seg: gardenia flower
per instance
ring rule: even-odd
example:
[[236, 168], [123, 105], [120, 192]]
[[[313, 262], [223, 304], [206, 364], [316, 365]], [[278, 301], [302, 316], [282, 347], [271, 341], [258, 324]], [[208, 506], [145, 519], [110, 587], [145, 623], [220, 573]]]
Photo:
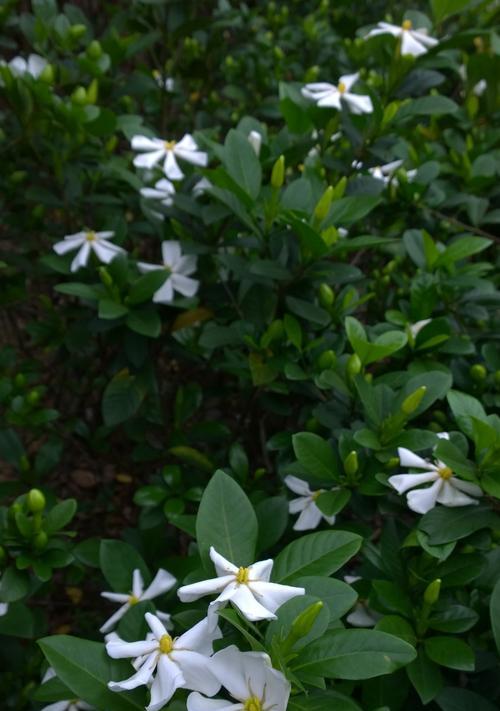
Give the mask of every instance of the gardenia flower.
[[[373, 178], [383, 181], [387, 185], [392, 180], [393, 184], [398, 184], [397, 178], [393, 177], [395, 172], [402, 166], [404, 160], [396, 160], [383, 165], [368, 168], [368, 171]], [[417, 170], [413, 168], [413, 170], [406, 171], [406, 175], [409, 181], [410, 181], [416, 176]]]
[[428, 318], [430, 319], [423, 319], [409, 325], [409, 329], [411, 334], [414, 338], [416, 338], [418, 334], [424, 327], [430, 323], [432, 319]]
[[[398, 455], [402, 466], [425, 470], [420, 474], [413, 474], [409, 473], [391, 476], [388, 481], [400, 494], [407, 492], [407, 502], [410, 509], [418, 513], [424, 514], [435, 507], [436, 503], [440, 503], [448, 507], [456, 507], [477, 504], [477, 500], [470, 497], [479, 497], [483, 494], [480, 487], [470, 482], [466, 482], [454, 476], [452, 469], [439, 460], [432, 462], [424, 459], [405, 448], [398, 448]], [[422, 489], [418, 486], [432, 482], [431, 486]], [[446, 433], [441, 433], [442, 438], [447, 439]]]
[[379, 22], [376, 28], [372, 29], [366, 36], [366, 38], [383, 34], [390, 34], [397, 38], [401, 38], [401, 55], [419, 56], [426, 53], [428, 49], [433, 47], [438, 44], [438, 40], [427, 35], [427, 30], [423, 28], [416, 30], [412, 29], [413, 26], [411, 20], [405, 20], [400, 27], [386, 22]]
[[236, 701], [229, 701], [218, 699], [208, 699], [197, 693], [190, 694], [187, 701], [187, 711], [272, 711], [286, 711], [290, 693], [290, 683], [280, 671], [272, 668], [269, 656], [264, 653], [239, 651], [236, 646], [232, 645], [215, 654], [210, 660], [209, 668], [212, 673]]
[[96, 232], [92, 230], [87, 230], [65, 236], [63, 241], [56, 243], [53, 247], [54, 251], [59, 255], [63, 255], [74, 250], [79, 248], [78, 252], [71, 264], [71, 271], [74, 272], [87, 264], [92, 250], [100, 261], [106, 264], [110, 263], [117, 255], [125, 253], [124, 249], [108, 241], [114, 236], [114, 232], [108, 231]]
[[189, 277], [196, 269], [196, 257], [193, 255], [188, 255], [182, 256], [181, 251], [180, 243], [176, 241], [164, 241], [161, 246], [163, 261], [163, 265], [156, 265], [140, 262], [138, 264], [139, 270], [144, 273], [164, 269], [169, 270], [169, 276], [163, 284], [155, 293], [153, 297], [153, 302], [167, 304], [172, 302], [174, 297], [174, 291], [178, 292], [184, 296], [191, 297], [197, 292], [199, 285], [199, 281]]
[[293, 527], [294, 530], [301, 531], [315, 529], [320, 523], [322, 518], [326, 520], [331, 526], [335, 521], [335, 516], [328, 516], [323, 513], [316, 504], [316, 500], [320, 494], [324, 493], [325, 489], [321, 489], [314, 491], [311, 490], [308, 483], [294, 476], [288, 475], [284, 480], [285, 485], [295, 493], [299, 494], [299, 498], [294, 499], [289, 502], [289, 514], [301, 513], [298, 518]]
[[218, 577], [208, 580], [180, 587], [177, 594], [182, 602], [192, 602], [206, 595], [219, 593], [218, 597], [209, 604], [208, 617], [214, 625], [217, 619], [216, 613], [219, 608], [224, 607], [230, 600], [249, 621], [257, 621], [267, 619], [276, 619], [275, 612], [280, 606], [293, 597], [306, 594], [304, 588], [295, 587], [269, 582], [273, 563], [271, 559], [255, 563], [248, 567], [238, 567], [219, 554], [211, 546], [210, 551], [210, 557], [215, 567]]
[[330, 107], [340, 110], [342, 107], [341, 100], [345, 101], [350, 111], [355, 114], [370, 113], [374, 110], [370, 96], [364, 95], [358, 95], [350, 92], [351, 88], [359, 78], [359, 72], [354, 74], [346, 75], [340, 77], [338, 85], [323, 82], [306, 84], [302, 89], [301, 92], [304, 97], [311, 99], [320, 107]]
[[148, 199], [153, 199], [158, 200], [167, 207], [172, 205], [173, 201], [173, 196], [175, 193], [175, 187], [173, 183], [166, 178], [162, 178], [156, 183], [154, 188], [148, 187], [141, 188], [140, 192], [142, 196]]
[[130, 678], [119, 682], [109, 682], [108, 687], [113, 691], [124, 691], [151, 684], [151, 699], [145, 711], [159, 711], [171, 698], [178, 687], [201, 692], [211, 697], [219, 690], [220, 685], [209, 669], [209, 658], [213, 651], [213, 640], [223, 637], [219, 628], [209, 629], [208, 622], [205, 618], [179, 637], [172, 638], [158, 617], [146, 612], [145, 619], [152, 632], [144, 641], [128, 642], [114, 640], [106, 643], [106, 650], [109, 656], [115, 659], [128, 658], [135, 658], [133, 665], [136, 671]]
[[248, 140], [250, 144], [254, 150], [257, 156], [259, 156], [262, 142], [262, 136], [257, 130], [252, 130], [248, 135]]
[[[139, 568], [133, 571], [132, 586], [132, 592], [127, 594], [111, 592], [102, 592], [101, 596], [111, 601], [121, 603], [121, 607], [100, 627], [100, 633], [108, 633], [114, 626], [126, 613], [133, 606], [142, 601], [151, 600], [165, 593], [173, 587], [176, 582], [176, 578], [167, 571], [162, 569], [158, 571], [150, 585], [144, 590], [144, 582]], [[162, 618], [168, 625], [170, 621], [170, 614], [157, 612], [157, 616]]]
[[26, 73], [36, 79], [41, 75], [48, 63], [46, 59], [37, 54], [30, 54], [27, 60], [20, 56], [14, 58], [7, 64], [14, 76], [24, 76]]
[[151, 169], [164, 159], [163, 168], [166, 176], [171, 180], [179, 180], [185, 177], [177, 162], [177, 158], [198, 166], [205, 167], [209, 161], [207, 153], [200, 151], [194, 139], [190, 134], [186, 134], [179, 142], [172, 140], [168, 141], [157, 138], [152, 139], [142, 135], [133, 136], [131, 141], [132, 149], [143, 152], [134, 158], [133, 162], [136, 167]]
[[[53, 703], [43, 707], [40, 711], [91, 711], [95, 708], [78, 699], [73, 699], [71, 700], [64, 700]], [[53, 668], [49, 667], [46, 672], [42, 680], [43, 683], [57, 676]]]

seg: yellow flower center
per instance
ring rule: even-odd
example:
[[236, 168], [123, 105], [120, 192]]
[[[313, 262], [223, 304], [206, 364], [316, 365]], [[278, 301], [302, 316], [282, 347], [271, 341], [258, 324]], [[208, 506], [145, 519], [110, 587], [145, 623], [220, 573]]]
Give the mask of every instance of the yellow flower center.
[[236, 575], [236, 582], [240, 584], [247, 584], [249, 580], [249, 569], [244, 567], [240, 567]]
[[86, 232], [86, 239], [88, 242], [92, 242], [96, 240], [96, 235], [94, 231], [90, 231]]
[[340, 94], [342, 94], [346, 92], [347, 88], [344, 82], [339, 82], [337, 88]]
[[412, 21], [410, 20], [405, 20], [402, 24], [402, 29], [405, 30], [411, 30], [412, 28]]
[[164, 654], [168, 654], [172, 651], [173, 647], [173, 641], [171, 636], [167, 633], [160, 638], [159, 645], [160, 651]]
[[438, 468], [438, 473], [440, 477], [444, 480], [448, 480], [449, 479], [453, 476], [453, 472], [452, 469], [446, 466], [445, 466]]
[[133, 606], [134, 605], [135, 605], [140, 601], [138, 597], [132, 594], [129, 598], [128, 601], [129, 605]]
[[256, 696], [252, 696], [245, 701], [244, 707], [244, 711], [263, 711], [262, 701]]
[[173, 150], [176, 145], [176, 141], [174, 140], [170, 140], [172, 141], [165, 141], [164, 144], [165, 150], [169, 151]]
[[313, 501], [316, 501], [323, 492], [323, 490], [319, 490], [312, 493], [311, 497]]

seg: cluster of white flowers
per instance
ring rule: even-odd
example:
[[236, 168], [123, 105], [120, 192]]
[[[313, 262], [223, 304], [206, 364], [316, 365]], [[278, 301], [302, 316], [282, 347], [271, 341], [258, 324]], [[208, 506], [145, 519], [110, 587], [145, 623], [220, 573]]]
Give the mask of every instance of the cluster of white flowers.
[[[218, 577], [180, 587], [177, 594], [182, 602], [191, 602], [205, 595], [218, 594], [217, 598], [208, 605], [207, 616], [179, 637], [172, 637], [158, 614], [146, 613], [145, 618], [150, 630], [143, 641], [126, 642], [113, 632], [106, 637], [106, 652], [114, 659], [131, 659], [134, 672], [127, 680], [109, 682], [109, 688], [114, 691], [126, 691], [145, 685], [150, 689], [150, 701], [146, 711], [159, 711], [172, 697], [177, 688], [191, 690], [187, 707], [189, 711], [207, 711], [228, 706], [247, 711], [285, 711], [290, 691], [290, 684], [280, 672], [272, 668], [269, 657], [265, 654], [239, 651], [235, 646], [230, 646], [214, 654], [213, 642], [222, 638], [217, 612], [230, 601], [250, 622], [275, 619], [278, 608], [289, 599], [306, 592], [303, 588], [277, 584], [269, 581], [273, 560], [257, 562], [247, 567], [238, 567], [210, 548], [210, 555]], [[172, 588], [176, 581], [167, 571], [160, 570], [146, 591], [139, 571], [134, 571], [131, 594], [103, 593], [106, 598], [121, 603], [121, 607], [101, 628], [102, 632], [111, 629], [132, 605], [142, 600], [150, 600]], [[238, 702], [234, 704], [212, 698], [222, 687]]]
[[26, 60], [24, 57], [18, 56], [9, 61], [8, 63], [2, 60], [0, 65], [7, 66], [14, 76], [22, 77], [26, 75], [30, 76], [34, 79], [36, 79], [41, 75], [48, 64], [47, 60], [37, 54], [31, 53]]

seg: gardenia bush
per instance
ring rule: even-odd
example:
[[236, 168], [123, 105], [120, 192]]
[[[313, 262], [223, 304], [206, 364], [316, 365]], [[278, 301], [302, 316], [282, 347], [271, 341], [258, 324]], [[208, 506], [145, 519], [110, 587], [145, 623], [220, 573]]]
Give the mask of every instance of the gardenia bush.
[[498, 708], [500, 635], [500, 295], [498, 290], [500, 10], [486, 0], [440, 0], [372, 3], [152, 0], [112, 3], [7, 0], [0, 8], [1, 303], [0, 394], [0, 690], [4, 709], [146, 711], [396, 711], [400, 710], [491, 711]]

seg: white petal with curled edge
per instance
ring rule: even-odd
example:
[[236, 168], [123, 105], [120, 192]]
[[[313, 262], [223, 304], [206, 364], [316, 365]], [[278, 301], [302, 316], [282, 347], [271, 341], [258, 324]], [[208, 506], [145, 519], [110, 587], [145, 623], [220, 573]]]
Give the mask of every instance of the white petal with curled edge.
[[294, 524], [293, 529], [297, 531], [302, 531], [315, 529], [320, 524], [323, 514], [311, 499]]
[[138, 268], [141, 273], [146, 273], [152, 271], [160, 271], [163, 269], [163, 265], [155, 265], [147, 263], [142, 262], [138, 262], [137, 264]]
[[37, 78], [41, 75], [48, 63], [46, 59], [37, 54], [30, 54], [28, 58], [27, 66], [27, 70], [29, 74], [35, 78]]
[[437, 498], [438, 503], [448, 507], [457, 507], [478, 504], [478, 501], [464, 493], [458, 488], [456, 488], [456, 478], [454, 477], [450, 480], [444, 481], [440, 492]]
[[208, 699], [196, 692], [192, 692], [188, 697], [187, 702], [187, 711], [239, 711], [244, 709], [242, 702], [234, 704], [229, 701], [217, 699]]
[[401, 54], [404, 56], [411, 56], [418, 57], [427, 52], [426, 47], [420, 42], [416, 39], [410, 31], [403, 31], [402, 35], [401, 48]]
[[151, 169], [158, 164], [165, 154], [165, 150], [162, 148], [149, 152], [140, 154], [134, 157], [133, 163], [136, 167], [146, 169]]
[[126, 251], [116, 245], [103, 242], [94, 241], [89, 243], [88, 243], [101, 262], [108, 264], [117, 256], [121, 253]]
[[129, 678], [125, 680], [117, 682], [110, 681], [107, 686], [113, 691], [124, 691], [133, 689], [139, 686], [148, 684], [152, 676], [156, 666], [158, 655], [156, 651], [149, 655], [138, 671]]
[[67, 711], [69, 707], [69, 703], [66, 699], [65, 701], [61, 701], [50, 704], [48, 706], [44, 706], [41, 710], [42, 711]]
[[132, 137], [131, 142], [131, 146], [133, 150], [146, 151], [158, 151], [159, 149], [163, 150], [164, 146], [163, 142], [159, 139], [152, 139], [143, 135], [137, 135]]
[[249, 580], [269, 581], [274, 563], [273, 559], [265, 559], [267, 560], [257, 562], [248, 567], [249, 573]]
[[218, 553], [212, 545], [209, 551], [210, 558], [214, 565], [218, 576], [223, 576], [232, 574], [236, 574], [238, 571], [238, 567]]
[[197, 652], [206, 656], [210, 656], [213, 652], [213, 641], [222, 638], [222, 634], [219, 628], [211, 629], [206, 617], [176, 639], [174, 646], [175, 650], [185, 649]]
[[179, 242], [174, 240], [166, 240], [161, 243], [162, 258], [165, 265], [172, 267], [174, 267], [181, 256], [181, 247]]
[[143, 578], [139, 569], [134, 569], [132, 577], [132, 593], [136, 598], [141, 598], [144, 588], [144, 583]]
[[317, 100], [318, 107], [334, 108], [340, 111], [341, 107], [341, 94], [336, 90], [324, 95]]
[[202, 167], [206, 167], [208, 163], [208, 154], [204, 152], [200, 151], [194, 151], [184, 150], [177, 146], [174, 150], [176, 156], [189, 163], [198, 166]]
[[404, 467], [418, 468], [427, 470], [431, 469], [435, 469], [435, 466], [430, 462], [415, 454], [406, 448], [398, 447], [398, 456], [400, 461], [400, 465]]
[[350, 624], [355, 627], [373, 627], [376, 623], [376, 621], [370, 614], [366, 609], [364, 605], [358, 604], [354, 610], [347, 616], [346, 621]]
[[70, 268], [71, 272], [77, 271], [78, 269], [87, 265], [91, 249], [90, 247], [90, 243], [86, 241], [81, 247], [72, 262]]
[[355, 72], [350, 74], [341, 76], [339, 79], [339, 84], [342, 83], [345, 87], [345, 91], [349, 92], [353, 85], [358, 81], [359, 77], [359, 72]]
[[360, 95], [349, 93], [347, 93], [342, 96], [348, 105], [352, 113], [358, 114], [367, 113], [373, 113], [373, 105], [370, 97], [366, 95]]
[[472, 496], [477, 497], [482, 497], [483, 493], [480, 487], [472, 482], [464, 481], [454, 476], [452, 480], [452, 485], [456, 488]]
[[389, 484], [394, 487], [399, 494], [402, 494], [409, 490], [417, 487], [423, 484], [434, 481], [440, 477], [435, 470], [429, 472], [425, 472], [421, 474], [403, 474], [391, 476], [388, 480]]
[[155, 189], [162, 191], [167, 194], [175, 194], [175, 187], [173, 183], [166, 178], [163, 178], [155, 183]]
[[433, 486], [423, 489], [419, 489], [411, 491], [407, 494], [407, 499], [408, 507], [417, 513], [425, 514], [433, 508], [434, 508], [437, 502], [437, 498], [441, 489], [443, 480], [440, 478], [431, 485]]
[[302, 512], [311, 502], [311, 496], [302, 496], [304, 497], [299, 497], [290, 501], [289, 504], [289, 513], [294, 514]]
[[130, 607], [130, 605], [127, 601], [125, 604], [120, 607], [117, 611], [106, 620], [100, 628], [99, 631], [104, 634], [110, 631], [116, 624], [126, 613]]
[[176, 578], [167, 571], [163, 569], [159, 569], [151, 583], [144, 591], [140, 597], [143, 600], [151, 600], [168, 591], [175, 586]]
[[439, 42], [439, 40], [435, 38], [429, 36], [424, 30], [420, 29], [421, 30], [412, 30], [411, 33], [415, 39], [424, 45], [430, 48], [436, 46]]
[[179, 258], [176, 263], [176, 273], [181, 275], [188, 276], [195, 272], [197, 267], [197, 257], [194, 255], [184, 255]]
[[[258, 621], [268, 619], [276, 619], [274, 613], [258, 602], [247, 585], [239, 585], [232, 593], [230, 599], [231, 601], [249, 621]], [[268, 585], [268, 583], [259, 583], [263, 585]], [[254, 583], [254, 587], [260, 584]]]
[[171, 654], [171, 658], [181, 669], [185, 680], [183, 687], [190, 690], [198, 691], [209, 696], [213, 696], [219, 691], [221, 684], [210, 671], [210, 658], [200, 653], [189, 650], [174, 651]]
[[114, 237], [114, 231], [108, 231], [102, 231], [94, 233], [99, 240], [108, 240]]
[[184, 174], [180, 168], [178, 164], [175, 156], [173, 150], [167, 150], [164, 163], [164, 172], [167, 177], [171, 180], [181, 180], [184, 176]]
[[161, 654], [158, 660], [156, 676], [151, 687], [151, 696], [149, 705], [146, 707], [146, 711], [160, 711], [169, 701], [177, 689], [184, 685], [184, 677], [180, 668], [165, 654]]
[[83, 237], [79, 240], [65, 240], [61, 241], [53, 245], [53, 250], [59, 255], [63, 255], [78, 248], [85, 243], [85, 237]]
[[158, 617], [148, 611], [145, 615], [145, 619], [151, 631], [155, 637], [159, 641], [168, 632]]
[[268, 582], [258, 581], [260, 582], [250, 583], [248, 586], [258, 602], [262, 604], [266, 609], [273, 613], [286, 602], [295, 597], [305, 595], [305, 589], [301, 587], [297, 587]]
[[193, 602], [206, 595], [216, 594], [221, 592], [230, 584], [234, 581], [234, 575], [229, 575], [198, 582], [180, 587], [177, 592], [179, 599], [183, 602]]
[[172, 281], [170, 276], [159, 289], [155, 293], [153, 297], [153, 302], [156, 303], [168, 304], [173, 301], [174, 295]]
[[371, 31], [368, 36], [371, 36], [375, 34], [390, 34], [395, 37], [399, 37], [403, 31], [402, 27], [394, 25], [389, 23], [383, 22], [379, 22], [377, 28]]
[[174, 273], [171, 278], [172, 282], [173, 289], [179, 293], [186, 297], [190, 297], [194, 296], [197, 292], [199, 287], [200, 282], [198, 280], [182, 275], [183, 274]]
[[165, 195], [164, 191], [154, 188], [146, 187], [140, 189], [141, 195], [147, 199], [164, 199]]
[[198, 150], [198, 146], [196, 142], [191, 134], [185, 134], [183, 138], [178, 142], [175, 147], [176, 149], [180, 148], [181, 150], [194, 152]]
[[5, 603], [1, 602], [0, 605], [0, 617], [6, 615], [8, 611], [9, 605], [9, 603]]
[[134, 658], [145, 655], [149, 655], [158, 649], [158, 644], [156, 639], [133, 642], [128, 642], [115, 638], [106, 644], [106, 651], [108, 655], [114, 659]]
[[285, 485], [292, 491], [302, 496], [310, 496], [312, 492], [311, 491], [308, 483], [301, 479], [292, 475], [287, 475], [284, 480]]

